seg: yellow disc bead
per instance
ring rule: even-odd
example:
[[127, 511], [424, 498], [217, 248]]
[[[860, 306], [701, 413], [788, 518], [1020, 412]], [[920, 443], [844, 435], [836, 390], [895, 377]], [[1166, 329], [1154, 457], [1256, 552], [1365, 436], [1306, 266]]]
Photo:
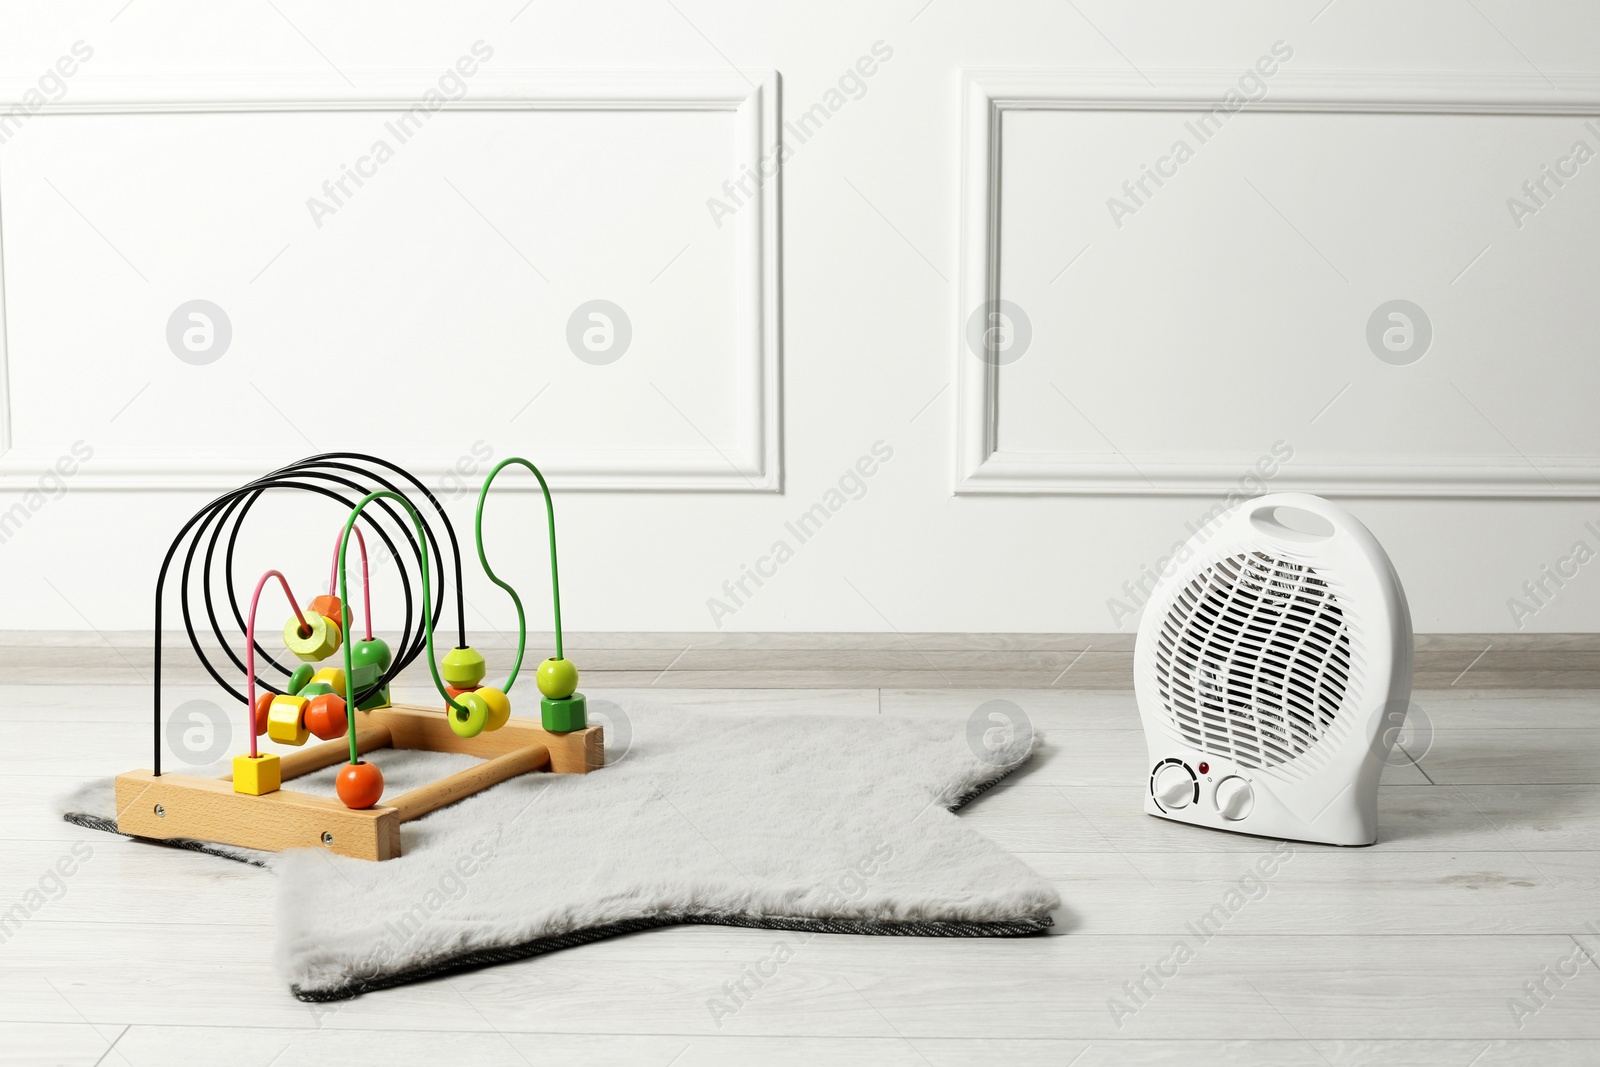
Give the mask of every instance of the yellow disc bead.
[[305, 615], [310, 632], [302, 636], [298, 619], [292, 616], [285, 625], [283, 633], [284, 642], [289, 651], [304, 662], [313, 663], [323, 660], [339, 649], [341, 642], [341, 633], [337, 623], [315, 612]]

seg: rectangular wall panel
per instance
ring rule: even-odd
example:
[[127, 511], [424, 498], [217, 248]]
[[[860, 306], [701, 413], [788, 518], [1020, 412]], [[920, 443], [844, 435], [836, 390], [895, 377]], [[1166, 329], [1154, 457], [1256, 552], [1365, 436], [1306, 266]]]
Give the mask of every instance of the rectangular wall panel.
[[1369, 78], [1301, 77], [1278, 67], [1227, 105], [1231, 74], [1157, 75], [1153, 85], [1133, 75], [971, 71], [965, 75], [963, 245], [958, 366], [957, 492], [1225, 493], [1264, 457], [1277, 455], [1275, 486], [1360, 495], [1600, 496], [1600, 424], [1590, 414], [1600, 375], [1592, 350], [1600, 319], [1592, 294], [1600, 264], [1600, 84], [1553, 86], [1538, 78], [1410, 77], [1385, 88]]
[[434, 476], [482, 440], [535, 456], [562, 488], [772, 490], [778, 487], [777, 177], [728, 216], [713, 217], [706, 203], [746, 166], [775, 153], [776, 75], [751, 83], [738, 74], [525, 75], [481, 69], [465, 81], [465, 95], [436, 107], [426, 102], [432, 72], [361, 79], [361, 90], [302, 89], [290, 79], [165, 87], [81, 81], [67, 98], [32, 115], [0, 147], [0, 252], [4, 265], [4, 398], [0, 474], [30, 481], [82, 438], [95, 452], [73, 484], [106, 488], [225, 488], [305, 454], [349, 449], [377, 453]]

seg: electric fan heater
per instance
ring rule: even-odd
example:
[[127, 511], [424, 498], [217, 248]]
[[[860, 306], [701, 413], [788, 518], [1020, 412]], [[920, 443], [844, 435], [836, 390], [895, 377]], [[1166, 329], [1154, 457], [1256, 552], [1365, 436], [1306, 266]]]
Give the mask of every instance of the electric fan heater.
[[1144, 808], [1152, 815], [1222, 830], [1338, 845], [1368, 845], [1376, 840], [1378, 781], [1409, 704], [1414, 642], [1408, 606], [1392, 563], [1371, 533], [1347, 511], [1313, 495], [1287, 493], [1264, 496], [1238, 504], [1199, 530], [1164, 571], [1144, 610], [1135, 650], [1135, 687], [1149, 755]]

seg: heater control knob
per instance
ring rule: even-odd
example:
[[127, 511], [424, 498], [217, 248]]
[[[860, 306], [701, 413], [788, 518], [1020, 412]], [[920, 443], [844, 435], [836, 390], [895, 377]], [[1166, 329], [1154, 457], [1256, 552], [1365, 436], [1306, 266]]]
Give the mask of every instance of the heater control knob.
[[1182, 809], [1194, 801], [1196, 779], [1191, 771], [1181, 763], [1169, 762], [1158, 766], [1152, 778], [1151, 786], [1153, 798], [1165, 809]]
[[1242, 820], [1250, 814], [1254, 800], [1252, 786], [1240, 776], [1229, 776], [1218, 783], [1215, 792], [1215, 800], [1217, 808], [1222, 817], [1231, 821]]

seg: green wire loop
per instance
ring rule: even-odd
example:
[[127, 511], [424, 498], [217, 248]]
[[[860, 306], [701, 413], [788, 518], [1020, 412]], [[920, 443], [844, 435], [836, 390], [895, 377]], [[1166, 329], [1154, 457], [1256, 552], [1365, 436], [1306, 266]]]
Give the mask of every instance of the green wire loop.
[[[423, 614], [428, 664], [436, 686], [449, 708], [466, 713], [467, 709], [449, 697], [435, 661], [432, 618], [427, 610], [431, 597], [427, 547], [428, 543], [420, 517], [410, 502], [401, 494], [388, 490], [379, 490], [367, 494], [355, 505], [348, 519], [340, 542], [338, 560], [339, 593], [341, 604], [349, 604], [345, 562], [353, 528], [365, 507], [372, 501], [382, 498], [392, 499], [403, 505], [415, 524], [418, 541], [422, 548], [420, 553]], [[352, 642], [347, 633], [342, 643], [346, 686], [348, 737], [351, 764], [359, 763], [353, 685]]]
[[556, 537], [552, 498], [544, 477], [535, 465], [522, 457], [509, 457], [495, 466], [483, 483], [478, 502], [475, 523], [475, 536], [479, 558], [485, 572], [492, 582], [508, 593], [514, 604], [518, 618], [518, 642], [516, 658], [503, 691], [509, 694], [520, 670], [525, 653], [526, 635], [526, 617], [520, 597], [512, 587], [496, 575], [488, 561], [483, 544], [482, 525], [484, 508], [492, 482], [502, 469], [513, 464], [523, 465], [534, 474], [542, 491], [547, 510], [556, 653], [554, 659], [564, 659], [563, 636], [561, 622]]

